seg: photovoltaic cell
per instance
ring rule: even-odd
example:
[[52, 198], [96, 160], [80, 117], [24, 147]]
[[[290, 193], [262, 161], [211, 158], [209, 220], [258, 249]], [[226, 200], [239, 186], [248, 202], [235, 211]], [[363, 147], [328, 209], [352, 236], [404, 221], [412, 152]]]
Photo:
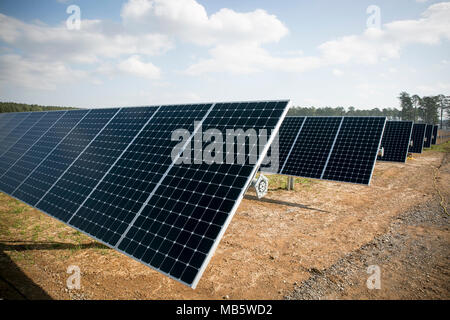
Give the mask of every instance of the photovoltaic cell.
[[104, 109], [100, 110], [89, 110], [84, 116], [58, 145], [37, 167], [21, 184], [12, 195], [20, 199], [33, 206], [35, 206], [65, 171], [80, 154], [87, 145], [96, 135], [115, 113], [116, 109]]
[[48, 131], [43, 134], [30, 149], [19, 158], [4, 174], [2, 178], [2, 184], [0, 190], [18, 197], [28, 203], [31, 202], [26, 193], [32, 193], [33, 188], [37, 188], [37, 186], [29, 186], [28, 188], [22, 189], [21, 193], [16, 194], [17, 189], [22, 186], [23, 182], [27, 180], [27, 179], [59, 144], [67, 134], [88, 111], [78, 111], [64, 112], [52, 112], [52, 114], [63, 116], [49, 127]]
[[377, 160], [383, 161], [402, 162], [406, 162], [411, 135], [413, 127], [413, 121], [387, 121], [382, 140], [381, 146], [384, 150], [384, 156], [379, 155]]
[[414, 124], [412, 133], [411, 138], [411, 144], [409, 148], [409, 152], [412, 153], [422, 153], [426, 128], [426, 124]]
[[433, 125], [427, 124], [426, 127], [424, 143], [424, 148], [431, 148], [432, 140], [433, 129]]
[[[0, 159], [9, 151], [11, 147], [27, 133], [41, 117], [43, 117], [45, 113], [37, 112], [32, 112], [25, 116], [19, 118], [18, 121], [14, 127], [5, 137], [0, 143], [2, 147], [0, 154]], [[2, 169], [0, 169], [0, 174], [2, 173]]]
[[[233, 211], [236, 207], [236, 200], [241, 199], [249, 181], [256, 169], [246, 158], [245, 164], [236, 164], [236, 153], [234, 164], [215, 164], [181, 165], [172, 167], [167, 173], [160, 186], [145, 206], [143, 210], [118, 246], [122, 250], [135, 257], [144, 261], [160, 271], [184, 282], [195, 284], [207, 262], [213, 246], [223, 233]], [[274, 130], [286, 106], [286, 102], [271, 102], [267, 103], [253, 103], [235, 104], [217, 103], [201, 125], [203, 130], [215, 129], [221, 132], [238, 129], [253, 129], [257, 132], [263, 129]], [[247, 156], [259, 145], [249, 143]]]
[[13, 115], [14, 114], [8, 113], [0, 113], [0, 141], [3, 140], [4, 136], [4, 134], [2, 133], [5, 127], [9, 122], [7, 119], [7, 117], [9, 117]]
[[[42, 119], [29, 134], [18, 140], [24, 153], [8, 164], [0, 189], [108, 245], [183, 283], [195, 287], [250, 182], [282, 121], [287, 111], [288, 101], [269, 101], [250, 103], [226, 103], [95, 110], [67, 111], [46, 128]], [[178, 164], [173, 161], [173, 149], [180, 141], [171, 136], [175, 129], [186, 129], [189, 135], [177, 157], [201, 155], [202, 148], [207, 148], [210, 142], [202, 140], [201, 132], [212, 128], [228, 134], [227, 130], [236, 129], [269, 130], [270, 139], [261, 145], [246, 137], [247, 151], [243, 164], [214, 163]], [[258, 163], [252, 163], [248, 160], [252, 150], [258, 150]], [[222, 147], [226, 151], [229, 146], [223, 140]], [[238, 150], [234, 160], [239, 158], [242, 150]]]
[[[7, 144], [4, 144], [4, 141], [10, 132], [21, 123], [24, 119], [28, 117], [30, 113], [26, 112], [27, 113], [6, 113], [2, 118], [4, 119], [4, 123], [0, 128], [0, 145], [5, 146], [4, 148], [6, 148]], [[0, 154], [4, 152], [6, 150], [2, 150]]]
[[432, 144], [432, 145], [436, 145], [437, 141], [438, 133], [438, 127], [440, 126], [436, 125], [433, 128]]
[[151, 120], [140, 133], [136, 140], [132, 143], [107, 175], [102, 180], [85, 204], [70, 221], [72, 225], [83, 230], [87, 230], [90, 234], [112, 246], [116, 245], [118, 241], [154, 189], [172, 162], [171, 153], [176, 142], [170, 140], [172, 132], [180, 128], [184, 128], [192, 132], [194, 128], [194, 122], [202, 120], [212, 105], [207, 103], [198, 105], [174, 106], [166, 106], [154, 114]]
[[[296, 121], [296, 117], [286, 117], [280, 129], [280, 150], [291, 149], [287, 156], [280, 152], [280, 168], [276, 173], [287, 175], [364, 184], [369, 184], [379, 147], [386, 119], [385, 117], [306, 117], [302, 127], [292, 133], [292, 122]], [[292, 136], [297, 135], [296, 141], [292, 144], [292, 139], [287, 139], [283, 134]], [[274, 173], [265, 166], [260, 171]], [[288, 142], [291, 146], [283, 145]]]
[[[156, 110], [156, 108], [153, 107], [149, 108], [129, 108], [123, 109], [113, 116], [107, 124], [99, 131], [97, 136], [86, 146], [84, 151], [80, 155], [69, 167], [36, 206], [39, 209], [48, 212], [52, 212], [54, 216], [65, 222], [67, 222], [77, 211], [96, 186], [100, 183], [102, 179], [119, 157], [130, 142]], [[96, 221], [105, 222], [104, 217], [102, 220], [102, 215], [106, 215], [109, 211], [99, 212], [96, 216]], [[116, 212], [113, 201], [108, 208], [110, 212]], [[96, 232], [90, 232], [94, 235], [103, 240]], [[107, 228], [103, 224], [102, 228]]]
[[[286, 117], [283, 122], [278, 133], [277, 138], [271, 146], [265, 160], [264, 161], [261, 170], [269, 170], [266, 172], [272, 172], [273, 170], [277, 170], [274, 173], [281, 171], [285, 163], [284, 161], [288, 156], [292, 149], [296, 140], [297, 140], [299, 132], [302, 127], [304, 123], [305, 117]], [[273, 161], [277, 159], [283, 161], [274, 166]], [[276, 158], [269, 159], [269, 155], [274, 154]], [[270, 167], [266, 165], [270, 163]]]
[[[28, 130], [11, 148], [0, 157], [0, 190], [4, 190], [5, 192], [12, 193], [17, 186], [22, 180], [17, 178], [17, 174], [23, 173], [23, 170], [11, 170], [11, 168], [19, 169], [15, 166], [23, 157], [35, 144], [39, 142], [41, 137], [66, 113], [64, 112], [48, 112], [39, 114], [43, 117], [32, 126]], [[32, 163], [34, 167], [37, 163]]]
[[305, 122], [291, 151], [288, 159], [285, 163], [282, 173], [297, 176], [320, 179], [328, 158], [332, 146], [342, 121], [342, 117], [307, 117]]
[[343, 122], [329, 160], [324, 172], [323, 179], [349, 182], [363, 184], [369, 184], [371, 179], [372, 174], [376, 158], [380, 145], [386, 119], [385, 117], [344, 117]]

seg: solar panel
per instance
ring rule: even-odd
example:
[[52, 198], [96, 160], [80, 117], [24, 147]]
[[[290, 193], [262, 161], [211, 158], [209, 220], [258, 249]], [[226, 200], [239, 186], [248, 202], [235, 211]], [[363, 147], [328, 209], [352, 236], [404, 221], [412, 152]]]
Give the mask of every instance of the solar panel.
[[[17, 141], [0, 156], [0, 177], [30, 148], [55, 121], [59, 119], [62, 113], [50, 112], [40, 112], [31, 114], [22, 125], [26, 130]], [[18, 128], [14, 131], [23, 131]]]
[[424, 142], [425, 132], [426, 128], [426, 124], [414, 124], [412, 133], [411, 138], [411, 144], [409, 148], [409, 152], [412, 153], [422, 153]]
[[377, 160], [383, 161], [402, 162], [406, 162], [413, 126], [413, 121], [387, 121], [386, 124], [382, 140], [381, 145], [384, 150], [383, 155], [378, 155]]
[[288, 160], [284, 162], [281, 172], [291, 175], [320, 179], [329, 155], [332, 146], [343, 118], [339, 117], [307, 117], [303, 127], [298, 132], [298, 137], [289, 155]]
[[[20, 148], [26, 152], [4, 165], [9, 166], [1, 179], [0, 190], [44, 212], [166, 275], [189, 286], [195, 287], [273, 139], [287, 111], [288, 101], [267, 101], [263, 102], [222, 103], [112, 109], [98, 109], [74, 111], [67, 111], [49, 127], [41, 126], [49, 116], [44, 116], [22, 140]], [[247, 152], [244, 163], [235, 162], [242, 154], [238, 151], [234, 155], [233, 163], [177, 163], [177, 159], [186, 160], [185, 154], [201, 155], [211, 141], [204, 141], [201, 133], [213, 129], [228, 134], [228, 130], [269, 130], [270, 138], [263, 144], [246, 139]], [[181, 142], [172, 139], [173, 132], [181, 127], [189, 133], [175, 160], [173, 156], [174, 147]], [[256, 163], [251, 162], [249, 157], [255, 149], [259, 155]], [[222, 148], [227, 150], [227, 156], [232, 154], [227, 143], [223, 140]], [[39, 129], [43, 135], [37, 137]]]
[[[262, 167], [264, 167], [269, 164], [272, 165], [270, 169], [274, 170], [278, 170], [282, 168], [278, 160], [287, 158], [292, 149], [294, 144], [297, 139], [299, 130], [301, 129], [304, 122], [305, 117], [286, 117], [283, 122], [278, 134], [278, 139], [271, 146], [265, 159], [264, 159]], [[275, 161], [277, 165], [273, 165]], [[272, 158], [272, 154], [275, 156]]]
[[2, 118], [6, 122], [0, 128], [0, 145], [3, 145], [3, 141], [14, 128], [30, 114], [30, 113], [26, 112], [28, 113], [6, 113]]
[[[44, 113], [38, 112], [33, 112], [21, 117], [17, 117], [17, 121], [16, 123], [9, 132], [0, 143], [2, 147], [0, 153], [0, 157], [7, 153], [10, 148], [27, 133], [29, 129], [33, 127], [36, 122], [42, 117]], [[16, 118], [13, 120], [16, 121]]]
[[379, 148], [386, 118], [384, 117], [286, 117], [280, 129], [279, 147], [280, 153], [280, 168], [275, 172], [266, 166], [262, 167], [261, 171], [286, 175], [363, 184], [369, 184]]
[[426, 127], [425, 135], [424, 146], [422, 147], [427, 148], [431, 148], [432, 139], [433, 129], [433, 125], [427, 124]]
[[437, 141], [438, 133], [438, 127], [440, 126], [436, 125], [433, 128], [432, 141], [432, 145], [436, 145]]

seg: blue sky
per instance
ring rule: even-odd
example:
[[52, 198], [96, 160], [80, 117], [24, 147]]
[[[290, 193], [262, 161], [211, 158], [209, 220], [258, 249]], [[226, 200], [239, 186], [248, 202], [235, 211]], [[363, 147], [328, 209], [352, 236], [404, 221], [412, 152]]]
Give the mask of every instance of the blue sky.
[[[0, 100], [51, 105], [92, 107], [146, 105], [176, 103], [290, 98], [296, 106], [353, 106], [357, 108], [398, 107], [398, 95], [402, 90], [423, 95], [450, 94], [450, 2], [417, 0], [375, 1], [295, 1], [141, 0], [113, 1], [109, 0], [87, 1], [53, 0], [38, 1], [26, 0], [1, 0], [0, 5]], [[65, 24], [69, 16], [65, 11], [69, 5], [79, 6], [81, 14], [81, 29], [69, 30]], [[380, 11], [380, 28], [367, 28], [367, 9], [370, 5], [376, 5]]]

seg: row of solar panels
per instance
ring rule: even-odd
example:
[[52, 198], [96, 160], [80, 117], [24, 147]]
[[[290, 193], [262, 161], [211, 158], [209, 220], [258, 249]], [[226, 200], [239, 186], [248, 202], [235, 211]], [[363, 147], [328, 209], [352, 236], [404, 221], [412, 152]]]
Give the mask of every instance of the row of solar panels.
[[[42, 211], [76, 229], [182, 283], [195, 287], [247, 189], [271, 146], [270, 155], [279, 152], [279, 173], [340, 181], [368, 184], [381, 143], [389, 154], [403, 154], [405, 146], [400, 147], [391, 141], [407, 135], [407, 128], [393, 129], [384, 117], [285, 117], [290, 101], [262, 101], [251, 102], [219, 103], [62, 111], [0, 114], [0, 190]], [[266, 131], [270, 134], [266, 140], [255, 142], [248, 138], [244, 164], [238, 161], [239, 151], [233, 155], [234, 163], [178, 163], [179, 159], [187, 154], [200, 154], [211, 142], [205, 141], [200, 133], [210, 129], [225, 133], [229, 130], [245, 130]], [[173, 132], [180, 128], [187, 129], [188, 133], [174, 157], [173, 149], [179, 142], [172, 139]], [[413, 129], [413, 147], [418, 146], [420, 131], [416, 136]], [[249, 155], [256, 152], [257, 162], [250, 162]], [[272, 143], [279, 131], [279, 145]], [[222, 141], [222, 148], [226, 149], [226, 142]]]
[[421, 153], [424, 148], [430, 148], [432, 144], [436, 144], [438, 126], [423, 124], [415, 124], [411, 121], [386, 121], [385, 117], [286, 117], [280, 129], [279, 136], [279, 143], [276, 150], [270, 150], [279, 153], [279, 167], [274, 167], [269, 164], [265, 165], [261, 168], [262, 172], [309, 178], [364, 184], [369, 184], [376, 161], [406, 162], [408, 152], [415, 153]]

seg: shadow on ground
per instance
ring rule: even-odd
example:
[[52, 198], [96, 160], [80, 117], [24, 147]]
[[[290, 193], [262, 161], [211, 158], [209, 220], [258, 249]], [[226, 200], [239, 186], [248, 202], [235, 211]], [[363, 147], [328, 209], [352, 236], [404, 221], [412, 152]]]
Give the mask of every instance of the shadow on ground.
[[7, 300], [26, 300], [30, 299], [39, 300], [49, 300], [53, 298], [50, 295], [28, 277], [3, 250], [0, 250], [0, 298]]
[[292, 207], [299, 208], [316, 211], [321, 212], [328, 213], [330, 212], [319, 209], [300, 204], [286, 201], [272, 199], [264, 198], [259, 199], [258, 197], [251, 195], [245, 195], [244, 198], [248, 200], [258, 201], [263, 202], [280, 205], [288, 206]]
[[108, 249], [108, 247], [97, 242], [93, 242], [84, 244], [76, 244], [56, 242], [44, 242], [4, 241], [0, 243], [0, 298], [7, 300], [50, 300], [53, 298], [38, 285], [30, 279], [14, 261], [10, 257], [6, 252], [9, 251], [14, 251], [18, 252], [30, 250], [54, 250], [77, 249], [87, 249], [91, 248]]
[[97, 242], [93, 242], [81, 244], [66, 243], [60, 242], [37, 242], [15, 241], [4, 241], [0, 243], [0, 251], [16, 251], [39, 250], [55, 250], [78, 249], [111, 249], [103, 244]]

